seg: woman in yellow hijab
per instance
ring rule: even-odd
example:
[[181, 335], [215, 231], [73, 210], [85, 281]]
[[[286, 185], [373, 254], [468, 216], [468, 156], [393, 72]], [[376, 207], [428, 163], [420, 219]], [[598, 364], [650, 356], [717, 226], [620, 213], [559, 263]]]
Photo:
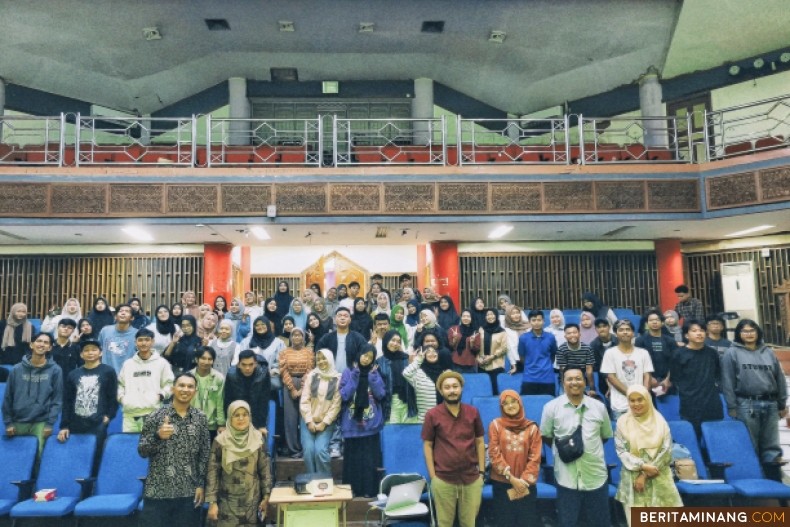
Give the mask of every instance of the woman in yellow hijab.
[[623, 504], [628, 524], [631, 525], [631, 507], [677, 507], [683, 504], [675, 485], [669, 465], [672, 460], [672, 441], [669, 428], [664, 418], [654, 409], [649, 392], [643, 385], [632, 385], [626, 392], [629, 403], [629, 411], [621, 416], [617, 422], [615, 437], [616, 452], [622, 463], [619, 486], [615, 499]]
[[262, 434], [251, 424], [250, 407], [245, 401], [237, 400], [229, 405], [225, 430], [216, 437], [211, 449], [208, 468], [206, 498], [209, 508], [207, 518], [216, 522], [217, 527], [234, 527], [244, 525], [258, 525], [259, 519], [265, 517], [272, 485], [269, 456]]

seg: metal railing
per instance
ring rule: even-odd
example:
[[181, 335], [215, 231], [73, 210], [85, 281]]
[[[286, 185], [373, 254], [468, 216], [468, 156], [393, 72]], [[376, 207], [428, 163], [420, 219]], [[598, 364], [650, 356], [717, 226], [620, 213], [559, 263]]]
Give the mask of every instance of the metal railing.
[[450, 149], [450, 155], [459, 165], [496, 163], [515, 164], [545, 163], [558, 164], [568, 164], [571, 159], [571, 149], [568, 134], [568, 116], [555, 118], [524, 120], [516, 119], [464, 119], [459, 116], [457, 122], [458, 149]]
[[579, 159], [582, 164], [623, 163], [689, 163], [693, 161], [693, 156], [688, 144], [690, 120], [686, 117], [630, 117], [586, 118], [579, 115], [578, 142], [580, 150]]
[[399, 165], [404, 164], [427, 165], [447, 165], [447, 138], [446, 120], [444, 116], [437, 119], [354, 119], [338, 118], [334, 116], [333, 121], [333, 166], [364, 165]]
[[324, 135], [321, 116], [316, 119], [247, 119], [213, 118], [209, 115], [206, 120], [206, 148], [198, 147], [197, 166], [254, 165], [267, 164], [313, 166], [322, 166], [324, 154]]
[[77, 166], [86, 165], [126, 164], [143, 165], [163, 165], [194, 166], [196, 143], [196, 117], [186, 118], [113, 117], [82, 116], [77, 113], [76, 146], [75, 162]]
[[706, 112], [705, 120], [707, 137], [706, 138], [708, 160], [712, 161], [783, 146], [790, 146], [790, 96], [782, 96], [711, 112]]
[[25, 116], [0, 116], [0, 165], [6, 164], [17, 165], [62, 165], [64, 142], [65, 114], [59, 116], [47, 117]]

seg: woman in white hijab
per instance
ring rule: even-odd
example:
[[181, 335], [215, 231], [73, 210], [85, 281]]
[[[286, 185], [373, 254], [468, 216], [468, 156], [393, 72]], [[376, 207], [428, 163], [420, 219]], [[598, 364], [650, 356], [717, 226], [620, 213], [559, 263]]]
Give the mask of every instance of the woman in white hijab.
[[83, 318], [80, 304], [78, 300], [72, 297], [68, 299], [64, 305], [61, 313], [57, 315], [50, 314], [42, 321], [41, 328], [41, 332], [50, 333], [50, 334], [55, 332], [61, 320], [65, 318], [70, 319], [77, 323]]

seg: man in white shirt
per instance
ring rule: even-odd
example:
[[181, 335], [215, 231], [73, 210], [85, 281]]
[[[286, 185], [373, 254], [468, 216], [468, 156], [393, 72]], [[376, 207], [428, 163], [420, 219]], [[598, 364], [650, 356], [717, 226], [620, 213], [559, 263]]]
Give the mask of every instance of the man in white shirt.
[[633, 323], [626, 318], [615, 322], [615, 330], [619, 345], [610, 348], [605, 352], [602, 363], [600, 373], [608, 376], [608, 381], [611, 387], [610, 394], [610, 401], [612, 413], [612, 420], [616, 422], [619, 416], [627, 412], [629, 407], [626, 391], [632, 385], [641, 383], [650, 391], [651, 374], [654, 370], [650, 355], [646, 349], [635, 347], [632, 343], [634, 332]]

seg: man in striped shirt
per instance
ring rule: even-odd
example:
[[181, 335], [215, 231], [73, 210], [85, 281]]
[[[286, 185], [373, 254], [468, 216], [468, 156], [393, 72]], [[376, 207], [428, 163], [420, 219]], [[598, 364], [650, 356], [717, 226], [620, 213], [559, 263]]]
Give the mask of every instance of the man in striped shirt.
[[567, 323], [564, 328], [566, 342], [559, 346], [556, 358], [556, 362], [561, 378], [566, 369], [571, 366], [584, 369], [589, 389], [588, 396], [596, 396], [593, 372], [593, 367], [595, 364], [595, 358], [591, 348], [580, 340], [580, 329], [578, 325], [574, 323]]

